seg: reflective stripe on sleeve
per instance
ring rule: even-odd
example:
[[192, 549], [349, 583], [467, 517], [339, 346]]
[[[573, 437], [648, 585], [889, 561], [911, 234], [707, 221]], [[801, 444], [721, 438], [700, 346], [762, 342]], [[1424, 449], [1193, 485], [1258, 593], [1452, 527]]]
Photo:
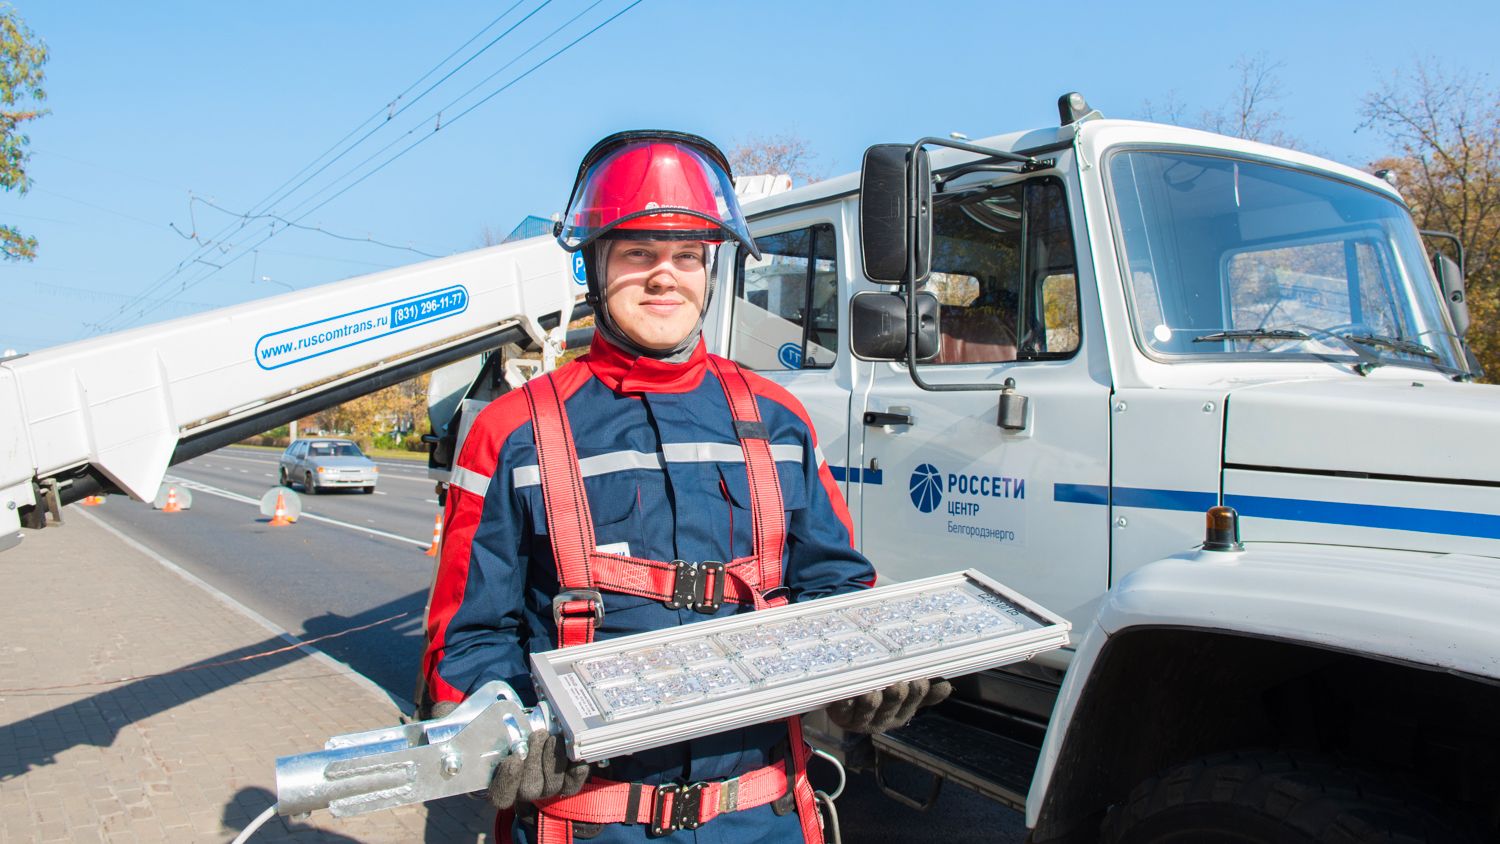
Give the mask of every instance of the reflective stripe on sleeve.
[[491, 477], [462, 467], [455, 467], [452, 471], [449, 482], [451, 486], [456, 486], [481, 498], [485, 497]]

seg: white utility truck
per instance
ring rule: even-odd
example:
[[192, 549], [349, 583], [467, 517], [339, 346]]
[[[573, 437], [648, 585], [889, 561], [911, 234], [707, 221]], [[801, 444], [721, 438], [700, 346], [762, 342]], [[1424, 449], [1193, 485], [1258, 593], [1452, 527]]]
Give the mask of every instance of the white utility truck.
[[[864, 742], [813, 726], [817, 739], [858, 768], [915, 765], [933, 776], [925, 799], [889, 789], [896, 799], [924, 806], [948, 779], [1025, 811], [1035, 841], [1469, 841], [1500, 835], [1500, 387], [1474, 384], [1460, 265], [1427, 251], [1399, 194], [1381, 179], [1313, 156], [1187, 129], [1099, 118], [1075, 93], [1059, 100], [1060, 125], [968, 143], [939, 139], [870, 148], [862, 173], [744, 201], [763, 258], [721, 251], [718, 292], [705, 325], [710, 348], [784, 385], [806, 405], [854, 519], [856, 540], [887, 582], [976, 568], [1073, 622], [1072, 646], [1018, 666], [957, 678], [954, 698], [903, 728]], [[166, 466], [331, 403], [453, 361], [434, 378], [433, 477], [443, 478], [475, 409], [537, 369], [518, 353], [539, 344], [549, 361], [563, 343], [559, 316], [583, 293], [577, 265], [545, 238], [448, 258], [0, 362], [0, 506], [41, 525], [44, 511], [103, 487], [150, 498]]]

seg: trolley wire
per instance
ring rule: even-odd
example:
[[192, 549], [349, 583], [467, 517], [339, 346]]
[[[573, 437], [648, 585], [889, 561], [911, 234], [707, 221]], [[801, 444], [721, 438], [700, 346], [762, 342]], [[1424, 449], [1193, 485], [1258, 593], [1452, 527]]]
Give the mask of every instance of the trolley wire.
[[[269, 209], [297, 189], [281, 194], [284, 188], [317, 164], [384, 113], [388, 117], [367, 134], [319, 168], [320, 172], [398, 115], [400, 111], [392, 111], [394, 105], [520, 6], [525, 0], [517, 1], [418, 78], [400, 93], [252, 206], [252, 214]], [[215, 248], [225, 251], [218, 245], [237, 228], [232, 222], [205, 241], [196, 238], [196, 225], [193, 234], [199, 245], [194, 251], [140, 292], [138, 299], [143, 301], [178, 276], [200, 263], [203, 256]], [[414, 104], [513, 31], [523, 19], [474, 53], [442, 78], [402, 106], [402, 111]], [[113, 314], [95, 324], [95, 331], [101, 331], [111, 324], [116, 324], [140, 301], [125, 303]], [[243, 230], [250, 221], [240, 220], [237, 230]], [[545, 0], [537, 10], [553, 1]]]
[[[645, 0], [635, 0], [460, 112], [444, 124], [440, 123], [392, 156], [293, 219], [292, 223], [299, 223], [436, 135], [444, 126], [450, 126], [543, 67], [637, 6]], [[210, 268], [195, 278], [183, 282], [176, 291], [168, 295], [163, 303], [140, 309], [132, 319], [140, 319], [156, 310], [167, 301], [199, 284], [258, 249], [286, 228], [277, 229], [274, 219], [261, 239], [247, 245], [241, 244], [238, 254], [228, 258], [221, 264], [207, 264]], [[419, 124], [318, 191], [313, 198], [357, 172], [363, 166], [427, 123]], [[530, 53], [604, 1], [597, 0], [581, 12], [537, 41], [517, 58]], [[445, 108], [452, 106], [500, 73], [503, 67], [449, 103]], [[311, 197], [294, 207], [290, 213], [296, 213]], [[440, 119], [441, 109], [427, 120]], [[505, 67], [513, 65], [516, 60], [512, 60]]]

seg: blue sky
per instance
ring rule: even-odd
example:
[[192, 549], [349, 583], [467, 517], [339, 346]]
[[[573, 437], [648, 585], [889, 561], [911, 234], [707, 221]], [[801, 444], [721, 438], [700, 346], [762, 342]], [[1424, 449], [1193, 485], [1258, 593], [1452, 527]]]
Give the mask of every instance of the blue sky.
[[[1372, 131], [1358, 132], [1360, 97], [1421, 57], [1500, 80], [1500, 17], [1492, 2], [1450, 2], [1435, 16], [1398, 2], [1234, 4], [1232, 14], [1208, 3], [1065, 3], [1019, 12], [1017, 4], [656, 0], [526, 0], [486, 31], [515, 2], [148, 2], [135, 4], [10, 0], [53, 53], [47, 69], [50, 115], [32, 124], [31, 194], [0, 193], [0, 219], [38, 237], [41, 255], [33, 264], [0, 264], [9, 306], [0, 310], [0, 347], [28, 351], [80, 339], [101, 327], [126, 328], [261, 297], [478, 247], [485, 227], [505, 233], [525, 216], [560, 211], [580, 156], [602, 135], [624, 128], [663, 127], [699, 132], [727, 147], [749, 135], [796, 132], [820, 153], [815, 165], [829, 175], [855, 170], [867, 144], [959, 131], [975, 137], [1052, 123], [1058, 94], [1078, 89], [1107, 116], [1139, 117], [1146, 103], [1177, 99], [1191, 116], [1222, 102], [1236, 90], [1235, 59], [1260, 54], [1279, 64], [1285, 130], [1326, 156], [1360, 165], [1388, 151]], [[279, 187], [362, 124], [369, 139], [268, 211], [326, 231], [285, 230], [267, 240], [269, 220], [243, 221], [190, 196], [239, 214], [264, 208]], [[627, 6], [623, 15], [465, 115], [464, 110]], [[472, 53], [533, 11], [515, 30], [417, 102], [413, 98]], [[423, 136], [429, 139], [324, 205], [309, 209]], [[476, 34], [475, 41], [389, 109], [397, 96]]]

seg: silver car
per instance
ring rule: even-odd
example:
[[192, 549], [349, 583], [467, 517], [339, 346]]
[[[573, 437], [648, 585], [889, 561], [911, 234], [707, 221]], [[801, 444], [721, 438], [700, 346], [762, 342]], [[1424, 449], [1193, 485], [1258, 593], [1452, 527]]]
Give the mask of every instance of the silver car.
[[378, 478], [378, 466], [363, 454], [355, 443], [347, 440], [318, 438], [295, 440], [283, 453], [279, 462], [279, 480], [284, 487], [299, 482], [307, 494], [316, 494], [324, 490], [339, 488], [357, 488], [368, 494], [374, 491]]

